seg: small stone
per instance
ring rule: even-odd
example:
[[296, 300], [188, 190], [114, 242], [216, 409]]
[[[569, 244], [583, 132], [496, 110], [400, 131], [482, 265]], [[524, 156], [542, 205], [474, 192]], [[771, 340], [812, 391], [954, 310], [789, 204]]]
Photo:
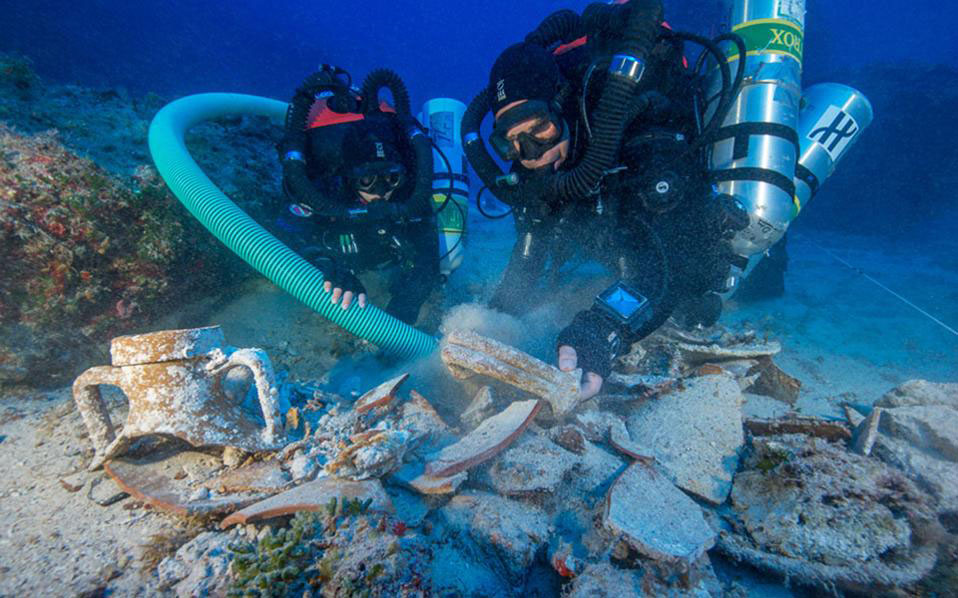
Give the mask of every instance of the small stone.
[[195, 490], [189, 497], [189, 501], [196, 501], [205, 500], [210, 498], [210, 492], [209, 488], [202, 487]]
[[291, 478], [295, 481], [310, 479], [319, 470], [319, 465], [316, 460], [300, 450], [295, 453], [295, 455], [288, 465]]
[[642, 554], [654, 559], [690, 566], [715, 543], [715, 534], [705, 521], [701, 508], [654, 469], [636, 462], [626, 470], [614, 484], [608, 496], [604, 520], [606, 527], [615, 533], [622, 534], [628, 543]]
[[240, 466], [249, 457], [249, 453], [247, 451], [234, 447], [228, 446], [224, 448], [222, 458], [224, 465], [230, 468], [235, 468]]
[[565, 425], [552, 428], [549, 432], [551, 439], [557, 444], [567, 450], [580, 455], [585, 451], [585, 438], [581, 430], [577, 427], [573, 425]]

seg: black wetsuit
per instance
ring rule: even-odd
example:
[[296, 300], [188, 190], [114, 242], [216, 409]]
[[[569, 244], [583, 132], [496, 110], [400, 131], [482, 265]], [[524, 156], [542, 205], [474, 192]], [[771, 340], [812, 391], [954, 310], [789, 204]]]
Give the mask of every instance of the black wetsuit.
[[[411, 199], [414, 182], [411, 176], [395, 191], [388, 201], [380, 201], [364, 206], [356, 199], [355, 192], [349, 190], [343, 173], [354, 165], [342, 163], [342, 157], [350, 152], [342, 150], [342, 143], [348, 143], [349, 135], [343, 135], [345, 128], [363, 126], [354, 122], [310, 129], [306, 161], [310, 178], [323, 195], [342, 207], [347, 215], [333, 218], [312, 214], [301, 206], [298, 199], [287, 194], [289, 202], [280, 208], [273, 227], [277, 235], [293, 249], [318, 266], [330, 281], [346, 290], [366, 292], [355, 275], [379, 268], [390, 268], [388, 288], [391, 297], [385, 311], [411, 325], [415, 323], [421, 306], [440, 282], [438, 234], [432, 209], [425, 201], [413, 206]], [[406, 143], [397, 147], [407, 173], [416, 173], [415, 155]], [[387, 122], [395, 122], [397, 139], [403, 139], [398, 123], [392, 115], [376, 115]]]
[[[695, 132], [691, 82], [683, 61], [683, 49], [679, 41], [662, 39], [648, 57], [642, 83], [635, 98], [635, 116], [627, 126], [620, 154], [620, 168], [606, 175], [595, 195], [579, 199], [570, 205], [554, 205], [549, 198], [528, 199], [540, 216], [533, 227], [517, 218], [518, 241], [502, 284], [493, 299], [493, 306], [517, 313], [541, 276], [544, 262], [564, 260], [576, 246], [650, 300], [652, 317], [635, 332], [596, 308], [580, 312], [561, 334], [557, 343], [571, 345], [578, 350], [580, 367], [606, 376], [618, 349], [649, 334], [667, 319], [680, 302], [704, 296], [712, 289], [720, 288], [728, 270], [730, 254], [725, 240], [727, 219], [722, 202], [716, 201], [701, 157], [684, 151]], [[564, 171], [575, 167], [588, 145], [588, 135], [580, 104], [583, 94], [587, 113], [594, 110], [606, 79], [606, 64], [596, 67], [585, 90], [583, 80], [595, 57], [606, 55], [617, 34], [616, 26], [626, 20], [619, 14], [626, 6], [590, 5], [580, 18], [590, 23], [588, 42], [556, 57], [567, 86], [562, 113], [570, 128], [571, 155], [561, 167]], [[522, 259], [523, 235], [537, 237], [528, 245], [541, 247], [532, 259]], [[661, 195], [654, 190], [663, 179], [669, 183], [669, 192]]]

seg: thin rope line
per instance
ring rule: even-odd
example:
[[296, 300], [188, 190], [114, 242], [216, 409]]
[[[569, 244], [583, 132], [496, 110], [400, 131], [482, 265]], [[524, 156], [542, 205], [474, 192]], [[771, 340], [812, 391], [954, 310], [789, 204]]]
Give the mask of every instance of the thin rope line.
[[859, 268], [854, 266], [828, 249], [802, 234], [800, 238], [810, 243], [829, 255], [834, 259], [848, 268], [862, 276], [931, 320], [958, 338], [958, 330], [948, 325], [911, 301], [894, 291]]

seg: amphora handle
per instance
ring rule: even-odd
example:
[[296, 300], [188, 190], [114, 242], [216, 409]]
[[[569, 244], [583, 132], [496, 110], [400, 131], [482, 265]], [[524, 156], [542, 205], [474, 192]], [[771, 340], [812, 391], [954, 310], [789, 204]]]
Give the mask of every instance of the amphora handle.
[[97, 456], [103, 455], [107, 448], [115, 439], [115, 430], [99, 388], [100, 385], [109, 385], [120, 386], [121, 376], [120, 369], [112, 366], [99, 366], [88, 369], [84, 372], [74, 381], [72, 389], [75, 402], [85, 424]]
[[226, 360], [211, 364], [211, 373], [215, 376], [216, 392], [222, 392], [222, 381], [226, 374], [231, 370], [237, 367], [246, 367], [252, 372], [260, 406], [265, 423], [265, 427], [262, 433], [262, 439], [265, 444], [270, 446], [279, 444], [281, 440], [280, 435], [282, 428], [281, 415], [278, 400], [278, 390], [276, 386], [274, 372], [269, 358], [264, 350], [253, 348], [244, 348], [237, 350], [230, 354]]

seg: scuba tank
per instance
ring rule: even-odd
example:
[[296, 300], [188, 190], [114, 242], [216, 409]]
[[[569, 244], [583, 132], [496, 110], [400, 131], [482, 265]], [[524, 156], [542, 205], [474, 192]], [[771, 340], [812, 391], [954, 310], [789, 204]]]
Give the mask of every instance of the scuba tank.
[[[749, 215], [749, 225], [736, 234], [732, 242], [732, 250], [740, 258], [734, 266], [729, 286], [733, 286], [746, 266], [747, 257], [764, 251], [781, 238], [798, 211], [794, 181], [799, 150], [797, 130], [800, 104], [805, 4], [805, 0], [729, 0], [730, 30], [745, 41], [746, 55], [741, 57], [736, 49], [730, 51], [728, 62], [745, 75], [741, 88], [715, 137], [711, 149], [709, 167], [717, 192], [735, 197]], [[709, 98], [717, 95], [721, 81], [716, 68], [709, 86]], [[717, 111], [719, 99], [714, 99], [708, 110]]]
[[[799, 118], [798, 133], [800, 148], [795, 178], [795, 200], [796, 214], [801, 211], [835, 170], [836, 166], [873, 120], [873, 110], [871, 104], [863, 94], [854, 88], [839, 83], [823, 83], [810, 86], [803, 94]], [[741, 278], [747, 278], [765, 255], [764, 251], [750, 256]], [[731, 296], [733, 289], [724, 297]]]
[[433, 156], [433, 179], [432, 206], [436, 214], [439, 239], [440, 271], [443, 276], [447, 276], [462, 264], [464, 253], [463, 239], [467, 217], [470, 186], [461, 139], [461, 125], [466, 106], [457, 100], [446, 98], [438, 98], [425, 102], [418, 119], [427, 129], [434, 143]]
[[810, 86], [803, 95], [798, 130], [800, 149], [795, 179], [797, 209], [801, 210], [834, 171], [836, 166], [873, 120], [873, 110], [870, 102], [861, 92], [848, 86], [836, 83], [823, 83]]

